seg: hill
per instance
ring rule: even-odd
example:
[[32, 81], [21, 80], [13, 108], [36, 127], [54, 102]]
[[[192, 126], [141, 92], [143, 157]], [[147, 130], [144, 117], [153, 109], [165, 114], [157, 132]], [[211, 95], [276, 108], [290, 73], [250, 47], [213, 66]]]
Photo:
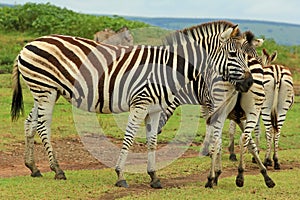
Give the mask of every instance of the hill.
[[[243, 31], [250, 30], [257, 36], [263, 36], [268, 39], [274, 39], [278, 44], [291, 46], [294, 45], [300, 45], [300, 40], [299, 36], [300, 30], [300, 25], [284, 23], [273, 22], [265, 21], [249, 20], [233, 19], [222, 19], [223, 20], [228, 20], [234, 23], [239, 24], [240, 29]], [[152, 18], [140, 17], [124, 16], [126, 19], [144, 22], [154, 26], [156, 26], [167, 29], [176, 30], [211, 21], [220, 20], [220, 19], [208, 18]]]

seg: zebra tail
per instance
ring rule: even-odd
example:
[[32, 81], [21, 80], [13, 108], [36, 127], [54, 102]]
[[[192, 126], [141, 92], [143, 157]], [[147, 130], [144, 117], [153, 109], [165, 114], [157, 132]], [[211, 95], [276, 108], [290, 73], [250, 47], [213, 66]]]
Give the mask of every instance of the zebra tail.
[[13, 93], [11, 109], [11, 117], [12, 121], [16, 121], [19, 117], [21, 113], [22, 115], [24, 112], [24, 107], [23, 100], [22, 89], [20, 81], [20, 73], [18, 69], [18, 55], [14, 62], [12, 76], [12, 85]]
[[277, 111], [272, 110], [271, 115], [271, 121], [272, 127], [275, 132], [278, 132], [277, 119], [278, 121]]
[[280, 84], [277, 80], [275, 84], [275, 87], [273, 103], [271, 111], [271, 123], [274, 130], [274, 131], [278, 132], [278, 126], [277, 124], [278, 120], [278, 113], [277, 109], [278, 105], [279, 91]]

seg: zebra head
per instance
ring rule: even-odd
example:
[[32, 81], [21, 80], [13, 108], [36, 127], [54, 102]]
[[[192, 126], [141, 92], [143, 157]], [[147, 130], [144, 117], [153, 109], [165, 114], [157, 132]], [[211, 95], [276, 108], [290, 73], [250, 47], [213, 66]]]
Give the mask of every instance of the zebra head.
[[[220, 45], [218, 48], [217, 56], [223, 55], [225, 59], [221, 69], [223, 71], [220, 71], [223, 77], [223, 80], [228, 81], [235, 86], [236, 90], [240, 92], [247, 92], [253, 83], [253, 78], [248, 67], [248, 52], [246, 52], [244, 46], [245, 42], [248, 42], [246, 37], [240, 33], [237, 25], [229, 28], [220, 34]], [[217, 66], [214, 63], [213, 66]]]
[[263, 39], [256, 39], [254, 35], [251, 31], [247, 31], [242, 34], [243, 40], [241, 47], [243, 52], [247, 54], [253, 58], [254, 58], [260, 62], [260, 64], [264, 64], [262, 62], [262, 57], [257, 54], [256, 48], [262, 46], [262, 45], [264, 41]]

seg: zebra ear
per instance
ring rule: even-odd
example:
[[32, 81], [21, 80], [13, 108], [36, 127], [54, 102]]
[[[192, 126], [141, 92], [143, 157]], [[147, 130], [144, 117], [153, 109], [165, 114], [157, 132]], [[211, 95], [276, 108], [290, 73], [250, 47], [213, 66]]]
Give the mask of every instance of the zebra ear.
[[275, 61], [277, 58], [277, 51], [274, 51], [271, 55], [269, 59], [269, 61], [270, 63]]
[[262, 63], [264, 66], [269, 64], [268, 61], [269, 57], [270, 57], [265, 48], [262, 50], [262, 57], [261, 55], [262, 61]]
[[256, 39], [252, 40], [251, 44], [256, 48], [262, 46], [262, 45], [264, 41], [263, 39]]
[[222, 42], [226, 42], [228, 40], [232, 37], [233, 37], [237, 36], [239, 32], [238, 25], [237, 25], [233, 27], [231, 27], [229, 28], [222, 33], [221, 34], [220, 38]]

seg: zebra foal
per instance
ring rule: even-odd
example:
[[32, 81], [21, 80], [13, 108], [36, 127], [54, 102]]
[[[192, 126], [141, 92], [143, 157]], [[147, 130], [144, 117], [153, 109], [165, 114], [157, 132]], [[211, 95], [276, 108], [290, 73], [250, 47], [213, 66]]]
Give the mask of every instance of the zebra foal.
[[23, 108], [22, 95], [19, 75], [22, 75], [34, 98], [34, 105], [25, 122], [25, 164], [32, 171], [31, 176], [42, 176], [34, 161], [34, 136], [37, 131], [43, 143], [49, 159], [50, 167], [55, 173], [55, 179], [67, 179], [57, 161], [50, 140], [50, 128], [53, 109], [57, 99], [62, 96], [74, 106], [86, 111], [100, 113], [119, 113], [129, 111], [128, 123], [124, 136], [123, 145], [115, 168], [118, 178], [115, 186], [128, 187], [124, 174], [124, 168], [129, 149], [133, 143], [135, 134], [142, 123], [151, 124], [151, 129], [146, 126], [148, 151], [148, 164], [147, 171], [151, 178], [151, 187], [160, 188], [161, 184], [156, 174], [155, 165], [155, 158], [156, 140], [160, 114], [166, 110], [173, 102], [178, 91], [212, 66], [211, 70], [213, 70], [233, 85], [239, 91], [246, 92], [252, 84], [253, 79], [247, 65], [247, 58], [240, 46], [244, 39], [239, 36], [239, 28], [228, 21], [219, 21], [199, 25], [175, 33], [173, 37], [174, 44], [165, 46], [117, 46], [97, 43], [83, 38], [60, 35], [51, 35], [38, 38], [25, 46], [18, 55], [13, 70], [13, 98], [11, 112], [12, 120], [17, 120]]
[[[275, 61], [277, 57], [277, 51], [270, 54], [263, 48], [261, 59], [262, 60], [264, 77], [263, 80], [264, 88], [266, 95], [266, 99], [263, 104], [261, 112], [261, 117], [266, 129], [265, 134], [267, 145], [266, 153], [265, 158], [263, 162], [265, 166], [272, 166], [272, 162], [270, 156], [272, 147], [272, 141], [274, 146], [274, 153], [273, 157], [274, 165], [274, 169], [280, 169], [280, 165], [278, 159], [278, 149], [279, 143], [280, 131], [286, 118], [286, 113], [291, 107], [294, 101], [293, 80], [292, 75], [288, 67], [286, 66], [274, 64], [270, 64]], [[230, 137], [230, 144], [229, 148], [230, 154], [230, 159], [235, 158], [234, 149], [234, 143], [235, 123], [231, 120], [229, 129]], [[256, 146], [259, 147], [260, 135], [260, 126], [259, 120], [254, 130], [256, 139]], [[252, 162], [256, 162], [254, 158]]]

